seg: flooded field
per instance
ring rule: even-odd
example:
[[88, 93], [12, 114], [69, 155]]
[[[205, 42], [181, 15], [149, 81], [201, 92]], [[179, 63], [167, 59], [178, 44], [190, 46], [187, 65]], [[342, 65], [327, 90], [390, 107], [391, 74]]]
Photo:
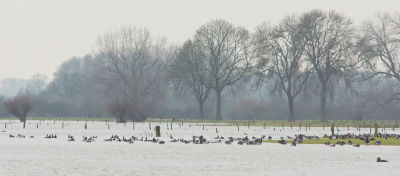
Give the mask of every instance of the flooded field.
[[[297, 134], [315, 135], [322, 136], [330, 133], [330, 128], [321, 128], [313, 127], [309, 130], [293, 128], [271, 127], [251, 127], [239, 126], [239, 132], [237, 126], [205, 126], [204, 131], [202, 124], [189, 124], [185, 123], [180, 127], [177, 123], [173, 123], [172, 130], [167, 128], [167, 123], [151, 123], [151, 131], [148, 123], [135, 123], [134, 128], [132, 123], [122, 124], [110, 123], [110, 130], [105, 122], [87, 122], [87, 129], [84, 128], [86, 122], [66, 121], [62, 130], [62, 122], [45, 121], [41, 123], [37, 121], [27, 121], [25, 130], [22, 123], [16, 121], [5, 128], [5, 122], [10, 123], [10, 121], [0, 121], [0, 134], [0, 175], [174, 175], [293, 175], [399, 175], [400, 157], [400, 146], [367, 146], [363, 145], [359, 148], [348, 146], [328, 147], [324, 145], [310, 145], [304, 144], [295, 146], [266, 143], [260, 145], [237, 145], [235, 141], [231, 146], [224, 143], [211, 143], [206, 145], [186, 144], [181, 142], [171, 143], [169, 137], [191, 139], [193, 135], [202, 135], [208, 140], [213, 140], [217, 135], [227, 137], [245, 137], [245, 133], [250, 137], [261, 137], [261, 135], [271, 136], [276, 139]], [[113, 135], [128, 137], [134, 136], [155, 138], [155, 128], [158, 124], [161, 128], [161, 135], [160, 140], [166, 141], [164, 145], [149, 142], [135, 141], [133, 145], [126, 142], [109, 142], [103, 141]], [[349, 129], [345, 128], [339, 128], [340, 134], [349, 133], [360, 133], [354, 128]], [[96, 142], [82, 142], [82, 136], [97, 136]], [[14, 135], [23, 134], [27, 138], [9, 138], [10, 134]], [[387, 163], [376, 163], [377, 156], [387, 160]], [[48, 134], [57, 134], [57, 138], [49, 139], [43, 138]], [[75, 136], [76, 141], [72, 142], [67, 141], [69, 135]], [[361, 129], [361, 133], [369, 133], [369, 129]], [[397, 133], [398, 131], [387, 130], [388, 133]]]

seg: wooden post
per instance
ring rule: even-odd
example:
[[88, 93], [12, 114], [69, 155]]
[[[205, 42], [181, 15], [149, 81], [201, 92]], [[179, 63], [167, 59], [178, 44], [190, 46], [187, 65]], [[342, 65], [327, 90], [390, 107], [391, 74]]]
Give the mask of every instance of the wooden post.
[[370, 124], [370, 136], [372, 133], [372, 129]]
[[284, 130], [284, 124], [282, 122], [282, 127]]
[[398, 119], [396, 119], [396, 128], [398, 128]]
[[299, 122], [299, 125], [301, 131], [301, 122]]
[[237, 126], [238, 128], [238, 132], [239, 130], [239, 125]]
[[151, 123], [149, 123], [149, 128], [151, 131]]
[[156, 137], [161, 137], [160, 130], [160, 126], [156, 126]]
[[85, 129], [87, 129], [87, 124], [85, 124]]
[[324, 122], [323, 124], [323, 131], [324, 129]]
[[64, 129], [64, 122], [62, 122], [62, 129]]
[[292, 130], [292, 124], [290, 122], [291, 128]]
[[275, 132], [275, 128], [274, 126], [274, 130]]
[[334, 123], [332, 123], [331, 131], [332, 133], [332, 137], [334, 134]]
[[[171, 126], [171, 131], [172, 129], [172, 123], [170, 124]], [[203, 128], [204, 130], [204, 126], [203, 124]]]
[[249, 120], [248, 122], [248, 130], [249, 128]]
[[203, 132], [204, 130], [204, 124], [203, 126]]
[[25, 128], [25, 123], [24, 121], [23, 128]]
[[378, 129], [377, 124], [378, 123], [375, 123], [375, 132], [374, 136], [377, 137], [378, 131], [377, 127]]
[[[135, 128], [135, 123], [133, 121], [133, 131]], [[167, 127], [168, 127], [168, 126], [167, 125]]]
[[216, 129], [216, 133], [218, 133], [217, 127]]
[[110, 129], [110, 124], [108, 124], [108, 129]]
[[182, 127], [183, 125], [183, 120], [182, 122]]
[[264, 121], [264, 129], [266, 129], [266, 123]]
[[309, 131], [310, 129], [310, 124], [312, 123], [309, 123]]

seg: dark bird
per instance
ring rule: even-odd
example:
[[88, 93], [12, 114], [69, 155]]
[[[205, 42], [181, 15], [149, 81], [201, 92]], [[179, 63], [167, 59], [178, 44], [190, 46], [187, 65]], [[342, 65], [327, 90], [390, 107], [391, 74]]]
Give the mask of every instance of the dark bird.
[[272, 137], [270, 136], [269, 135], [268, 140], [272, 140]]
[[325, 145], [328, 146], [330, 145], [330, 142], [325, 142]]
[[355, 144], [357, 145], [353, 145], [353, 147], [360, 147], [360, 144]]
[[330, 147], [335, 147], [335, 144], [331, 144], [333, 145], [330, 145]]
[[353, 145], [353, 141], [349, 140], [349, 145]]
[[376, 140], [375, 145], [380, 145], [381, 143], [381, 141], [377, 141]]
[[377, 159], [377, 162], [389, 162], [386, 160], [381, 160], [381, 158], [379, 156]]

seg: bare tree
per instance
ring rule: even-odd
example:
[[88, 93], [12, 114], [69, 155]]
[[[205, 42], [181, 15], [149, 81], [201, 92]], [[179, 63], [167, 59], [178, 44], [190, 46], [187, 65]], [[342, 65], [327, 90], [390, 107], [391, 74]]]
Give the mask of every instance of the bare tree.
[[39, 74], [35, 74], [29, 81], [29, 82], [27, 86], [36, 94], [40, 94], [44, 90], [47, 85], [47, 76]]
[[206, 87], [214, 89], [216, 92], [217, 97], [216, 110], [216, 120], [222, 120], [221, 112], [222, 90], [226, 87], [234, 84], [239, 80], [247, 73], [249, 73], [252, 66], [251, 63], [254, 54], [251, 42], [252, 39], [250, 33], [244, 27], [237, 27], [227, 21], [221, 20], [214, 20], [200, 27], [196, 32], [194, 39], [194, 43], [204, 51], [204, 57], [206, 65], [206, 71], [210, 78], [211, 82], [202, 82]]
[[166, 47], [166, 39], [161, 39], [154, 42], [150, 36], [150, 32], [145, 29], [138, 29], [134, 27], [125, 27], [118, 31], [108, 33], [103, 36], [98, 38], [95, 49], [94, 54], [96, 58], [93, 64], [93, 80], [101, 85], [103, 93], [108, 96], [111, 103], [113, 102], [110, 97], [115, 96], [127, 98], [123, 102], [127, 101], [134, 106], [136, 110], [135, 115], [135, 121], [143, 121], [149, 116], [160, 101], [165, 95], [165, 71], [168, 65], [165, 62], [166, 58], [169, 57], [170, 50]]
[[203, 114], [204, 107], [204, 103], [207, 99], [209, 95], [211, 88], [204, 85], [204, 83], [209, 83], [210, 79], [209, 75], [206, 71], [204, 56], [204, 51], [202, 51], [200, 47], [196, 47], [190, 39], [184, 43], [182, 47], [177, 50], [175, 54], [170, 63], [170, 70], [169, 72], [172, 79], [176, 84], [176, 89], [181, 93], [185, 87], [189, 87], [194, 94], [199, 104], [200, 112], [200, 120], [204, 119], [204, 112]]
[[351, 20], [343, 15], [333, 11], [327, 12], [319, 10], [312, 10], [301, 15], [301, 28], [306, 40], [305, 45], [305, 52], [308, 61], [312, 66], [317, 75], [320, 86], [321, 121], [327, 121], [326, 116], [326, 109], [327, 89], [333, 75], [340, 74], [345, 69], [354, 68], [362, 59], [361, 55], [354, 56], [355, 52], [356, 41], [355, 29]]
[[86, 71], [84, 69], [84, 64], [83, 59], [75, 57], [72, 58], [62, 63], [58, 70], [54, 73], [54, 79], [49, 83], [48, 87], [49, 91], [53, 94], [61, 97], [67, 100], [72, 100], [83, 92], [83, 82], [86, 75]]
[[260, 59], [258, 60], [256, 72], [258, 76], [258, 85], [268, 76], [273, 84], [272, 92], [283, 91], [286, 95], [289, 105], [290, 121], [295, 121], [294, 110], [294, 99], [302, 90], [308, 79], [312, 68], [305, 64], [306, 60], [303, 54], [305, 47], [305, 38], [300, 28], [298, 17], [292, 15], [284, 18], [279, 25], [272, 27], [266, 23], [261, 25], [256, 28], [255, 43], [257, 50], [257, 54]]
[[27, 89], [24, 91], [21, 89], [17, 95], [13, 98], [11, 98], [7, 99], [4, 103], [6, 110], [11, 114], [19, 118], [21, 122], [26, 122], [26, 119], [27, 113], [31, 111], [34, 105], [34, 95]]
[[[398, 57], [400, 53], [400, 14], [398, 13], [391, 15], [388, 12], [383, 14], [377, 14], [374, 18], [364, 22], [362, 29], [366, 37], [369, 41], [370, 46], [369, 44], [368, 48], [371, 52], [374, 57], [366, 68], [373, 73], [366, 78], [368, 79], [378, 75], [383, 76], [390, 79], [393, 78], [397, 80], [400, 84], [400, 58]], [[393, 94], [385, 98], [385, 103], [390, 103], [393, 101], [400, 101], [400, 92], [393, 92]], [[378, 101], [374, 101], [379, 105]]]

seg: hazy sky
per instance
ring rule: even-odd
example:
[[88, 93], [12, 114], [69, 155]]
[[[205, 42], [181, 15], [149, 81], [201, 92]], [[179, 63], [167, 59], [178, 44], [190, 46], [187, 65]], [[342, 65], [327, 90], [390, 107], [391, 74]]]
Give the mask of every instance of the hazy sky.
[[56, 0], [39, 1], [5, 0], [0, 0], [0, 79], [8, 77], [23, 78], [27, 79], [36, 74], [42, 74], [47, 76], [52, 80], [53, 74], [62, 62], [74, 56], [82, 56], [92, 51], [92, 46], [98, 36], [110, 31], [118, 30], [122, 26], [130, 26], [145, 27], [149, 29], [154, 37], [161, 36], [166, 36], [171, 43], [182, 43], [185, 39], [190, 38], [199, 27], [211, 20], [219, 18], [224, 19], [237, 25], [241, 25], [253, 31], [254, 27], [265, 21], [276, 23], [287, 14], [296, 13], [300, 14], [308, 10], [316, 8], [327, 10], [335, 10], [345, 14], [354, 20], [355, 24], [359, 24], [364, 20], [373, 16], [378, 12], [391, 12], [399, 11], [400, 5], [400, 0], [335, 0], [331, 1], [325, 0], [276, 0], [272, 1], [266, 0], [253, 1], [249, 0], [228, 0], [224, 1], [212, 0], [202, 0], [192, 1], [188, 0], [176, 1], [167, 0], [157, 1], [148, 0], [144, 1], [133, 1], [115, 0], [111, 1], [93, 0], [70, 0], [66, 1]]

